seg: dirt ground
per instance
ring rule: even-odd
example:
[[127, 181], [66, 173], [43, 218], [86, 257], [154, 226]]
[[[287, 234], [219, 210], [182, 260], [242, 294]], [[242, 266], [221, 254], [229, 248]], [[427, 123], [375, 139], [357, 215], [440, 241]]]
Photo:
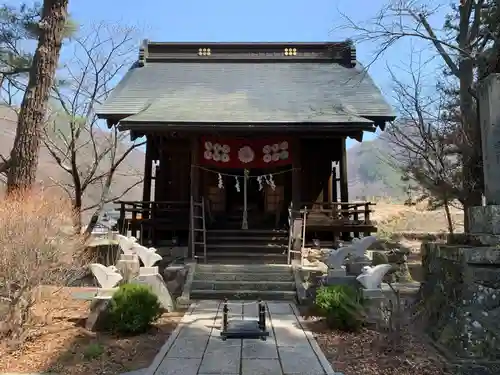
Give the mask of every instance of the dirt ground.
[[[448, 232], [448, 228], [447, 221], [444, 209], [428, 210], [426, 201], [414, 206], [406, 206], [401, 204], [384, 201], [378, 201], [374, 207], [374, 212], [372, 216], [372, 220], [376, 221], [379, 231], [385, 233], [417, 233], [421, 234], [428, 233], [444, 233]], [[458, 233], [463, 232], [464, 224], [463, 210], [455, 207], [450, 207], [451, 217], [454, 227], [454, 231]]]
[[84, 327], [85, 320], [89, 311], [89, 302], [72, 299], [71, 295], [83, 288], [59, 288], [45, 287], [39, 302], [34, 307], [36, 322], [31, 332], [30, 339], [18, 350], [9, 354], [0, 345], [0, 373], [7, 372], [25, 373], [36, 372], [54, 372], [62, 375], [97, 374], [117, 374], [142, 368], [147, 367], [183, 316], [184, 312], [166, 313], [155, 323], [147, 333], [133, 337], [119, 338], [107, 333], [95, 333], [87, 331]]
[[434, 349], [424, 342], [417, 340], [415, 336], [406, 332], [400, 346], [401, 352], [396, 353], [387, 346], [387, 340], [379, 333], [372, 330], [365, 329], [358, 333], [348, 333], [336, 331], [330, 331], [321, 320], [311, 320], [307, 324], [314, 334], [319, 345], [335, 371], [341, 372], [346, 375], [452, 375], [446, 369], [446, 363], [443, 358], [438, 355]]
[[[387, 201], [378, 201], [374, 208], [375, 212], [372, 216], [377, 225], [378, 229], [377, 237], [381, 240], [382, 244], [387, 250], [395, 248], [406, 249], [410, 250], [410, 254], [408, 258], [408, 265], [414, 281], [422, 281], [423, 276], [421, 266], [421, 259], [420, 250], [422, 242], [427, 240], [440, 241], [444, 241], [448, 232], [448, 228], [447, 219], [443, 208], [431, 211], [427, 209], [427, 203], [423, 202], [414, 206], [407, 206], [400, 204]], [[463, 210], [451, 206], [450, 211], [455, 233], [462, 233], [464, 226], [464, 216]]]

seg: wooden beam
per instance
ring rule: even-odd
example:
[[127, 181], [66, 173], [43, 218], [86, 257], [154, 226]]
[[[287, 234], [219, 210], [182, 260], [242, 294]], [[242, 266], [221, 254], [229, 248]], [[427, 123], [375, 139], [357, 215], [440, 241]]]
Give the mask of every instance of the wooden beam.
[[[340, 198], [341, 202], [348, 202], [349, 198], [348, 197], [348, 187], [347, 164], [346, 139], [344, 136], [340, 143], [340, 149], [341, 149], [339, 165], [340, 183]], [[349, 240], [351, 234], [345, 231], [342, 235], [342, 240]], [[346, 210], [349, 208], [346, 206], [342, 206], [342, 210]], [[347, 219], [349, 218], [348, 214], [342, 214]]]

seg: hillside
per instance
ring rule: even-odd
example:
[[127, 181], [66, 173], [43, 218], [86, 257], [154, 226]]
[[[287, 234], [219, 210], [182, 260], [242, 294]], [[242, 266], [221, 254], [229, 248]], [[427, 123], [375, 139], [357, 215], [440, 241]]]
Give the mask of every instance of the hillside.
[[[144, 166], [144, 153], [139, 150], [133, 150], [121, 165], [115, 174], [115, 178], [111, 188], [112, 192], [111, 197], [119, 195], [142, 178]], [[58, 166], [46, 148], [42, 146], [39, 157], [39, 167], [37, 172], [37, 176], [40, 182], [46, 187], [53, 187], [62, 182], [68, 182], [69, 175]], [[6, 106], [0, 106], [0, 148], [3, 156], [7, 157], [12, 147], [14, 140], [17, 121], [15, 112]], [[98, 183], [89, 186], [84, 197], [84, 206], [99, 202], [102, 190]], [[91, 153], [91, 145], [90, 143], [85, 146], [80, 148], [81, 158], [79, 165], [83, 171], [89, 164], [85, 160], [92, 160]], [[137, 185], [128, 192], [122, 199], [131, 200], [137, 200], [141, 198], [142, 194], [142, 189], [141, 185]], [[121, 154], [127, 149], [127, 145], [124, 144], [118, 147], [117, 155]], [[103, 129], [102, 134], [97, 136], [97, 144], [100, 140], [104, 141], [106, 136]], [[101, 168], [101, 173], [106, 171]]]
[[[376, 197], [389, 197], [396, 200], [405, 198], [405, 184], [401, 182], [399, 173], [393, 169], [384, 161], [388, 154], [389, 146], [385, 140], [381, 138], [356, 144], [347, 151], [348, 172], [350, 195], [350, 199], [360, 199]], [[118, 195], [141, 178], [144, 166], [144, 153], [137, 148], [129, 155], [119, 169], [112, 187], [114, 195]], [[68, 176], [55, 162], [46, 149], [42, 148], [40, 155], [38, 175], [39, 180], [44, 182], [45, 187], [55, 185], [54, 181], [67, 181]], [[11, 148], [14, 140], [16, 121], [15, 112], [4, 106], [0, 106], [0, 149], [6, 157]], [[100, 195], [100, 186], [92, 186], [88, 189], [85, 199], [86, 204], [95, 203]], [[138, 185], [132, 189], [125, 195], [124, 200], [136, 200], [141, 198], [142, 186]], [[90, 155], [90, 149], [83, 152]], [[122, 145], [121, 150], [125, 149], [126, 145]]]
[[366, 197], [389, 197], [397, 200], [406, 198], [405, 190], [406, 186], [401, 180], [401, 174], [393, 168], [386, 162], [392, 147], [387, 141], [382, 138], [377, 138], [373, 140], [361, 142], [356, 144], [347, 150], [347, 158], [350, 199], [363, 199]]

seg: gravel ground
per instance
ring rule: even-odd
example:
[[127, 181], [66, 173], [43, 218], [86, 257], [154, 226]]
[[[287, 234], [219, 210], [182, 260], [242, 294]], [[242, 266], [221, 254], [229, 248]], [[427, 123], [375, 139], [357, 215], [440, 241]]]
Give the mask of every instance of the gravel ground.
[[388, 340], [384, 335], [372, 330], [364, 329], [357, 333], [348, 333], [328, 330], [322, 321], [316, 320], [308, 323], [325, 355], [332, 365], [335, 371], [339, 371], [347, 375], [452, 375], [446, 369], [448, 364], [436, 351], [425, 343], [406, 331], [396, 351], [387, 345]]

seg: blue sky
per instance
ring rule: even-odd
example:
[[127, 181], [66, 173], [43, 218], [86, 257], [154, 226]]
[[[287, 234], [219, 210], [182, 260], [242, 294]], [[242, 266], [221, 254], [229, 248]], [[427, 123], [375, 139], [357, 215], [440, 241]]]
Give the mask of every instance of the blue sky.
[[[126, 25], [136, 25], [141, 31], [141, 39], [145, 38], [156, 41], [239, 41], [243, 42], [260, 41], [334, 41], [343, 40], [353, 35], [347, 30], [338, 30], [345, 22], [341, 13], [360, 23], [372, 18], [386, 1], [378, 0], [241, 0], [234, 1], [226, 0], [183, 0], [179, 1], [159, 0], [70, 0], [70, 11], [73, 18], [82, 25], [104, 21]], [[388, 100], [392, 102], [391, 83], [386, 64], [397, 65], [409, 59], [410, 41], [406, 40], [395, 46], [370, 68], [370, 73]], [[376, 46], [365, 43], [357, 47], [358, 58], [363, 62], [371, 61], [372, 52]], [[373, 138], [372, 134], [366, 134], [365, 139]], [[7, 3], [19, 4], [19, 1], [7, 1]], [[357, 142], [351, 141], [349, 146]]]

